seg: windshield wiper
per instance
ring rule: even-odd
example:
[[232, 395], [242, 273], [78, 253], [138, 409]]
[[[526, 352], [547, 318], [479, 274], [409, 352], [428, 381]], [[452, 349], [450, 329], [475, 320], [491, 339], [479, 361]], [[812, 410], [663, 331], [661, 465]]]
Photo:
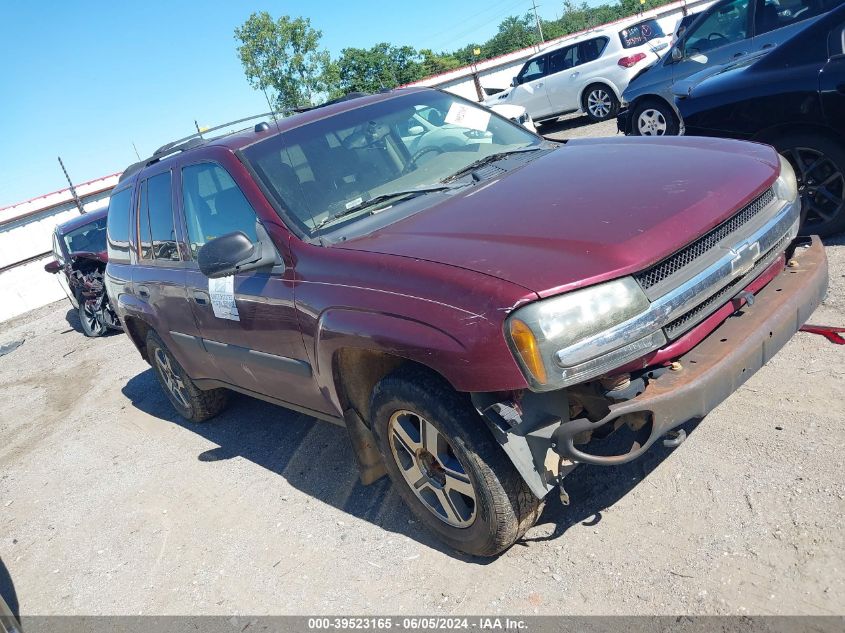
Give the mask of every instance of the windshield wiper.
[[314, 232], [333, 222], [339, 219], [352, 214], [357, 213], [365, 209], [384, 202], [401, 198], [406, 199], [433, 192], [454, 189], [455, 185], [442, 184], [437, 184], [395, 191], [375, 196], [366, 200], [362, 200], [354, 204], [350, 204], [347, 208], [325, 218], [315, 226]]
[[440, 181], [444, 183], [450, 182], [460, 178], [482, 167], [507, 157], [514, 154], [537, 151], [545, 148], [541, 146], [534, 146], [530, 147], [526, 147], [494, 153], [478, 160], [468, 165], [457, 172]]

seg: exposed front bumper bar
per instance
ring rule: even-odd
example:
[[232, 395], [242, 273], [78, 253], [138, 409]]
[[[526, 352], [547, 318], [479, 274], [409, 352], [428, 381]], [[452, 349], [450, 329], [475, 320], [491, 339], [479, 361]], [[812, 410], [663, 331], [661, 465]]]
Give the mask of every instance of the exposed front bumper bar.
[[[799, 246], [793, 257], [798, 266], [786, 268], [756, 295], [753, 306], [746, 305], [740, 312], [729, 318], [698, 345], [678, 360], [682, 369], [665, 373], [650, 381], [645, 391], [638, 397], [610, 406], [610, 412], [601, 420], [577, 419], [561, 424], [553, 433], [554, 449], [560, 456], [574, 462], [604, 465], [625, 463], [641, 456], [652, 444], [674, 428], [690, 420], [703, 417], [722, 402], [777, 353], [805, 322], [824, 298], [828, 281], [827, 262], [823, 246], [815, 236], [807, 247]], [[575, 448], [574, 440], [579, 434], [596, 429], [631, 414], [646, 414], [651, 416], [651, 432], [647, 441], [631, 452], [615, 456], [595, 456]]]

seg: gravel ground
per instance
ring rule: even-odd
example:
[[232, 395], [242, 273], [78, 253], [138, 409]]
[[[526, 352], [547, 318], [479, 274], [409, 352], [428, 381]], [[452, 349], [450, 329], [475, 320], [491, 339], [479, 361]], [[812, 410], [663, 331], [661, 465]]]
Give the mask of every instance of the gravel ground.
[[[845, 436], [845, 350], [817, 336], [800, 333], [759, 373], [691, 432], [688, 440], [674, 452], [659, 447], [637, 462], [614, 468], [579, 467], [567, 481], [573, 504], [565, 509], [555, 496], [526, 538], [496, 560], [476, 560], [445, 549], [415, 522], [386, 480], [362, 488], [344, 430], [246, 397], [236, 397], [226, 413], [206, 424], [192, 425], [177, 418], [145, 363], [122, 333], [95, 340], [84, 338], [68, 302], [59, 302], [0, 325], [0, 344], [25, 338], [23, 346], [0, 358], [0, 591], [21, 614], [311, 614], [315, 613], [560, 614], [842, 614], [845, 610], [845, 491], [841, 450]], [[830, 241], [831, 294], [811, 321], [845, 327], [845, 239]], [[558, 136], [614, 133], [612, 123], [586, 127], [582, 117], [569, 117], [543, 131]]]

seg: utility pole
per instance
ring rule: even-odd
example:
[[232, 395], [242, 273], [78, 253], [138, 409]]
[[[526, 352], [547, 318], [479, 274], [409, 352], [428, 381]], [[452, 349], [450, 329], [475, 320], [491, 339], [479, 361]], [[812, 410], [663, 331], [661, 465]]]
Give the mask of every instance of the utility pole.
[[544, 41], [544, 37], [543, 35], [541, 23], [537, 10], [536, 0], [532, 0], [533, 9], [541, 45]]
[[67, 180], [69, 184], [69, 187], [71, 194], [81, 215], [86, 213], [80, 200], [78, 196], [74, 186], [62, 161], [61, 157], [58, 157], [58, 161]]

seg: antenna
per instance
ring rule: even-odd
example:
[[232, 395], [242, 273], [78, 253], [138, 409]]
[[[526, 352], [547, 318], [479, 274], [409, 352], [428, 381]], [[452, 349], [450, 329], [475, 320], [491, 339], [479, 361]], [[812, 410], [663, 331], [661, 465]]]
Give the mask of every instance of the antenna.
[[135, 144], [133, 140], [132, 145], [134, 150], [136, 154], [136, 156], [139, 162], [141, 160], [140, 157], [139, 153]]
[[59, 155], [58, 160], [67, 180], [69, 184], [69, 187], [71, 194], [81, 215], [86, 213], [66, 169], [60, 156]]
[[271, 103], [268, 96], [266, 90], [266, 88], [262, 83], [261, 88], [263, 93], [268, 104], [268, 106], [278, 133], [280, 133], [280, 129], [278, 123], [275, 112], [275, 109]]

